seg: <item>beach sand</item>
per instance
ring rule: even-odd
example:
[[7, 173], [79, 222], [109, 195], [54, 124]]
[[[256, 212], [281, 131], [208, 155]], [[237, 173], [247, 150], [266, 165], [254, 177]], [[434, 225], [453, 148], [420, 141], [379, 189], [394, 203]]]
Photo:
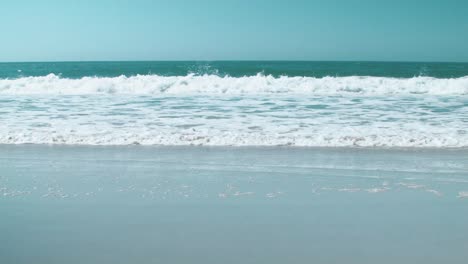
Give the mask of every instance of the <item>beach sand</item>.
[[360, 263], [466, 263], [468, 256], [468, 149], [387, 149], [252, 147], [159, 147], [125, 146], [111, 147], [24, 145], [2, 145], [0, 149], [0, 263], [68, 263]]

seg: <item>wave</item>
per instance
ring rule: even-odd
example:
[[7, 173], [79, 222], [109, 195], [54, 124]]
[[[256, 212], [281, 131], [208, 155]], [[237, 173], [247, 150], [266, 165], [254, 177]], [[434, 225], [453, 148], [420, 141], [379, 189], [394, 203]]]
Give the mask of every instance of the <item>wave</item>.
[[292, 135], [279, 136], [275, 135], [262, 135], [251, 133], [242, 133], [213, 131], [209, 133], [188, 133], [183, 131], [145, 132], [139, 132], [111, 130], [105, 131], [101, 130], [81, 133], [66, 131], [20, 131], [9, 131], [0, 133], [0, 144], [28, 144], [93, 145], [115, 146], [120, 145], [175, 146], [277, 146], [304, 147], [358, 147], [407, 148], [468, 148], [468, 135], [440, 135], [428, 133], [411, 134], [406, 131], [396, 131], [392, 134], [377, 135], [334, 133], [330, 131], [312, 136]]
[[423, 77], [401, 78], [360, 76], [340, 77], [291, 77], [285, 76], [277, 77], [259, 74], [253, 76], [235, 77], [211, 75], [164, 76], [156, 75], [139, 75], [128, 77], [124, 76], [114, 77], [85, 77], [77, 79], [62, 78], [58, 75], [50, 74], [46, 76], [34, 77], [25, 77], [14, 79], [0, 79], [0, 94], [9, 95], [82, 95], [105, 94], [116, 95], [123, 94], [146, 95], [159, 95], [163, 94], [174, 95], [197, 94], [283, 94], [288, 93], [318, 95], [344, 95], [348, 94], [369, 95], [408, 95], [417, 94], [440, 95], [468, 95], [468, 76], [457, 78], [443, 78]]

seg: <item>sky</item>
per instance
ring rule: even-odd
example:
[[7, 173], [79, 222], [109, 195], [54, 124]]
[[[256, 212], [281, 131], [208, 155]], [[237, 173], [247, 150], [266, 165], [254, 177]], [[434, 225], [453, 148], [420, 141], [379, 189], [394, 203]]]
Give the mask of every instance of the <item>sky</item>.
[[468, 62], [468, 0], [285, 0], [281, 1], [269, 0], [133, 0], [129, 1], [111, 0], [42, 0], [0, 0], [0, 61], [96, 61], [119, 60], [326, 60], [338, 61], [347, 60], [372, 61], [453, 61]]

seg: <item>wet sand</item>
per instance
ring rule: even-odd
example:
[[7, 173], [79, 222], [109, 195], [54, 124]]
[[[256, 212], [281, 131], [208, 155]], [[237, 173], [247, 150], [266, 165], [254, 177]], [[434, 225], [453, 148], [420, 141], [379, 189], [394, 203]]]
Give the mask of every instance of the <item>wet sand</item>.
[[313, 148], [145, 147], [139, 146], [113, 147], [24, 145], [2, 145], [0, 151], [0, 263], [293, 263], [465, 263], [468, 255], [468, 150], [444, 149], [389, 149]]

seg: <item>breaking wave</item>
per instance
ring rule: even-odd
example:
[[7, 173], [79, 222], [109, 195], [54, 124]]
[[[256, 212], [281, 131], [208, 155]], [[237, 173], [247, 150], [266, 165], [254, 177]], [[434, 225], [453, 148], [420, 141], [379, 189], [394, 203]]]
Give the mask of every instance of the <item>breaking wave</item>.
[[284, 76], [280, 77], [258, 74], [254, 76], [235, 77], [211, 75], [164, 76], [154, 75], [145, 75], [110, 77], [85, 77], [77, 79], [62, 78], [58, 75], [50, 74], [46, 76], [34, 77], [25, 77], [14, 79], [0, 79], [0, 94], [13, 95], [64, 95], [123, 94], [148, 95], [168, 94], [172, 95], [201, 94], [281, 94], [338, 95], [347, 94], [370, 95], [408, 95], [417, 94], [440, 95], [468, 95], [468, 76], [457, 78], [447, 78], [447, 79], [428, 77], [398, 78], [361, 76], [339, 77], [325, 77], [321, 78], [309, 77], [292, 77]]

